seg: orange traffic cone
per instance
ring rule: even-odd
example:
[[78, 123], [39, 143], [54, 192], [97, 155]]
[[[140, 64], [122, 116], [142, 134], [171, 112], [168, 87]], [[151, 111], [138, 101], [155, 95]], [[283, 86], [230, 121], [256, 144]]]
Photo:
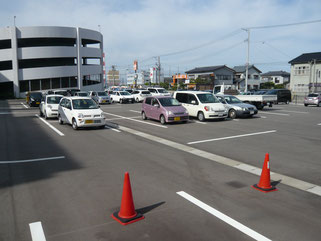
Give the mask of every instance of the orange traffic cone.
[[130, 181], [128, 172], [126, 172], [125, 175], [124, 181], [122, 198], [120, 211], [118, 213], [118, 211], [112, 214], [111, 216], [122, 225], [125, 225], [144, 219], [144, 216], [141, 214], [136, 212], [134, 206], [133, 198], [132, 194]]
[[277, 191], [277, 188], [271, 185], [270, 180], [270, 170], [269, 159], [269, 155], [270, 154], [266, 153], [264, 163], [261, 174], [260, 180], [258, 184], [254, 184], [252, 187], [260, 191], [265, 192]]

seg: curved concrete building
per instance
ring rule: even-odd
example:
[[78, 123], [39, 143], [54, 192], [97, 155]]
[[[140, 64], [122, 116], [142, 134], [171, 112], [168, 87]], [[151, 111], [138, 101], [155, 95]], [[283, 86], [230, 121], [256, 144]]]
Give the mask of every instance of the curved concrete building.
[[67, 27], [38, 26], [36, 27], [12, 27], [0, 28], [0, 97], [6, 93], [18, 97], [24, 96], [27, 91], [67, 88], [78, 88], [82, 90], [99, 90], [103, 89], [103, 35], [99, 32], [87, 29]]

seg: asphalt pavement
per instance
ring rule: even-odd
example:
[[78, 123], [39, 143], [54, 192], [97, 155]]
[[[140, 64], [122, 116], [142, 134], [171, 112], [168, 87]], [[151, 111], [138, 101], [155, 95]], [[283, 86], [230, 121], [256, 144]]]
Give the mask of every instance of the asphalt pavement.
[[[200, 124], [195, 118], [185, 124], [177, 123], [162, 126], [159, 122], [151, 120], [143, 121], [140, 117], [140, 104], [114, 104], [101, 106], [107, 118], [105, 129], [86, 129], [75, 131], [68, 125], [59, 125], [57, 120], [51, 119], [45, 122], [38, 117], [38, 108], [26, 108], [20, 100], [0, 101], [0, 241], [37, 240], [35, 234], [43, 234], [46, 240], [85, 240], [239, 240], [320, 240], [321, 214], [321, 174], [320, 144], [321, 140], [321, 108], [289, 105], [278, 105], [262, 111], [254, 118], [219, 121], [208, 121]], [[127, 170], [130, 175], [135, 208], [146, 217], [142, 220], [124, 227], [111, 218], [111, 214], [120, 208], [124, 176]], [[259, 176], [228, 164], [232, 161], [257, 168], [262, 168], [265, 152], [270, 154], [271, 171], [281, 175], [282, 179], [272, 180], [278, 191], [264, 194], [250, 187], [259, 181]], [[305, 184], [313, 185], [314, 194], [309, 189], [299, 188]]]

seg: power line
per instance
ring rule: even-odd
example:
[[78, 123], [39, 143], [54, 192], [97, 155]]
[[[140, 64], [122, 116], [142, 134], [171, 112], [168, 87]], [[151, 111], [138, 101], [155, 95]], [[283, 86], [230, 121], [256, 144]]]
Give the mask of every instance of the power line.
[[321, 22], [321, 19], [317, 20], [309, 21], [302, 22], [292, 23], [285, 24], [273, 25], [262, 26], [258, 26], [245, 28], [242, 29], [261, 29], [272, 28], [283, 27], [299, 25], [309, 24], [313, 23], [317, 23]]

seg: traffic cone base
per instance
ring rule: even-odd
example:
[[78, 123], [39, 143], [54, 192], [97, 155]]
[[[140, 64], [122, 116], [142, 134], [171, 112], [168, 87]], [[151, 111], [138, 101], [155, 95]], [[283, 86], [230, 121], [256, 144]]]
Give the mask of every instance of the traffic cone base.
[[262, 188], [257, 185], [258, 184], [256, 184], [252, 185], [253, 188], [257, 190], [265, 193], [275, 191], [279, 190], [275, 187], [273, 186], [272, 186], [269, 188]]
[[127, 225], [143, 219], [144, 219], [144, 216], [142, 214], [138, 213], [133, 217], [129, 218], [123, 218], [119, 217], [119, 212], [117, 212], [119, 211], [115, 212], [111, 215], [113, 219], [114, 219], [119, 222], [119, 223], [123, 225]]

